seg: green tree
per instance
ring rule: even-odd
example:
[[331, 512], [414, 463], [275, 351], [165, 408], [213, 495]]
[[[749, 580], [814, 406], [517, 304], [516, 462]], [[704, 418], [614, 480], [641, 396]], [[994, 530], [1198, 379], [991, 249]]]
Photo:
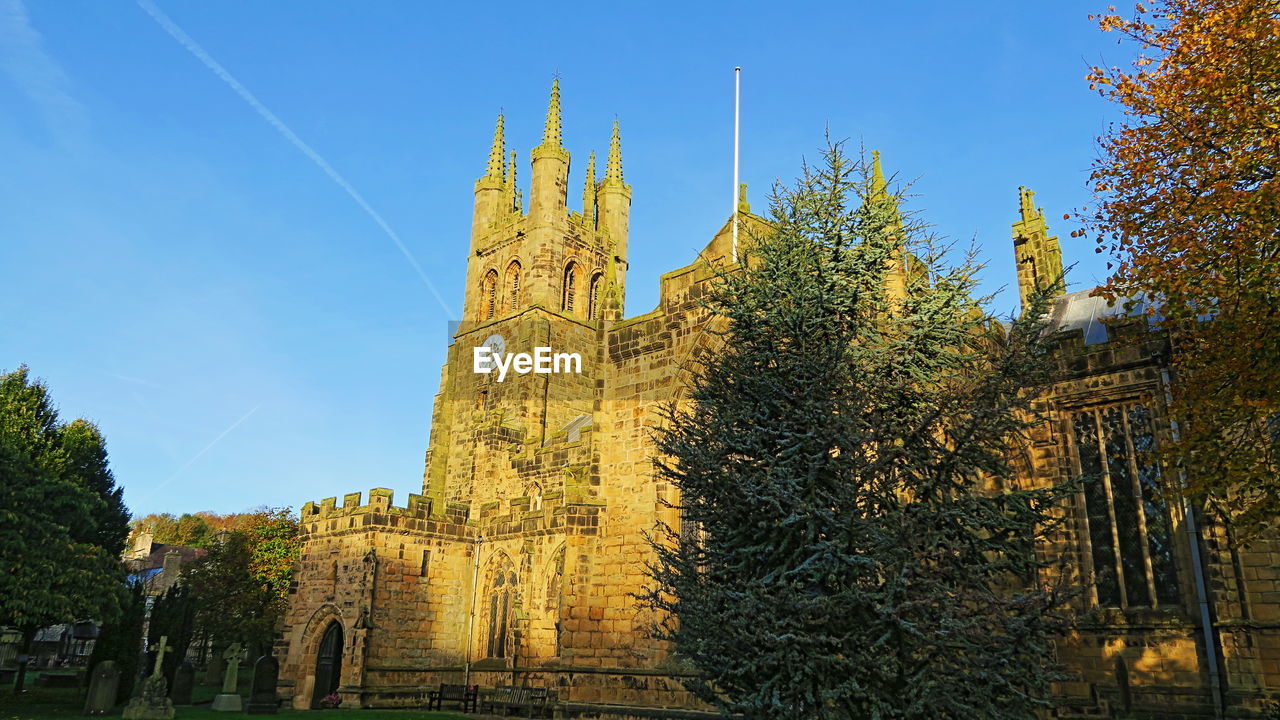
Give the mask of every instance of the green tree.
[[[94, 425], [81, 419], [66, 425], [60, 421], [45, 384], [30, 378], [26, 366], [0, 376], [0, 565], [7, 570], [0, 574], [0, 624], [22, 628], [27, 646], [39, 628], [58, 623], [90, 618], [108, 622], [117, 618], [125, 591], [124, 572], [119, 560], [129, 520], [109, 469], [103, 438]], [[19, 673], [15, 689], [21, 689], [24, 673]]]
[[147, 600], [144, 584], [139, 581], [129, 585], [129, 591], [118, 620], [103, 625], [100, 635], [95, 642], [90, 660], [90, 667], [96, 666], [98, 662], [107, 660], [114, 661], [120, 674], [120, 681], [117, 691], [117, 703], [124, 702], [132, 695], [133, 687], [139, 672], [139, 663], [142, 650], [142, 635], [146, 616]]
[[166, 638], [171, 651], [166, 653], [161, 671], [167, 682], [172, 688], [176, 669], [186, 657], [188, 649], [196, 632], [196, 604], [194, 595], [185, 582], [180, 582], [170, 587], [153, 601], [148, 628], [148, 647], [157, 647], [162, 637]]
[[976, 269], [971, 253], [952, 264], [946, 248], [898, 212], [899, 197], [887, 192], [877, 164], [850, 160], [837, 144], [828, 146], [821, 169], [806, 168], [795, 188], [774, 190], [771, 231], [749, 238], [742, 267], [723, 273], [708, 304], [727, 324], [722, 350], [694, 369], [689, 407], [672, 407], [658, 436], [658, 473], [679, 488], [682, 529], [668, 528], [654, 540], [653, 584], [643, 600], [662, 619], [656, 632], [698, 671], [689, 689], [725, 711], [755, 718], [1025, 719], [1048, 707], [1054, 609], [1063, 599], [1054, 588], [1040, 585], [1033, 544], [1051, 527], [1059, 490], [1019, 489], [1010, 462], [1031, 419], [1027, 389], [1042, 382], [1046, 349], [1034, 310], [1005, 330], [972, 298]]
[[204, 633], [220, 642], [242, 642], [260, 650], [267, 648], [274, 638], [276, 626], [286, 607], [287, 592], [301, 545], [296, 518], [286, 509], [264, 509], [256, 512], [238, 515], [237, 529], [222, 532], [207, 554], [184, 571], [184, 581], [195, 600], [197, 626]]

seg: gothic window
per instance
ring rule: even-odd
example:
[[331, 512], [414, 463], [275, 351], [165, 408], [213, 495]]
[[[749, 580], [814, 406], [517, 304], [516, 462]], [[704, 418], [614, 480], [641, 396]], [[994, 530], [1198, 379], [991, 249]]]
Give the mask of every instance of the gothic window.
[[589, 287], [589, 294], [588, 319], [592, 320], [597, 319], [599, 308], [599, 296], [602, 283], [602, 274], [596, 273], [591, 279]]
[[511, 653], [514, 628], [515, 607], [517, 598], [518, 577], [508, 559], [492, 576], [487, 601], [487, 656], [493, 658], [507, 658]]
[[508, 295], [507, 302], [507, 308], [513, 311], [518, 308], [520, 294], [521, 272], [521, 264], [517, 261], [512, 261], [508, 266], [506, 271], [505, 288]]
[[547, 586], [545, 610], [552, 625], [554, 648], [553, 653], [555, 657], [560, 657], [563, 645], [563, 630], [561, 618], [561, 610], [563, 605], [564, 565], [564, 550], [562, 547], [556, 554], [552, 562]]
[[1142, 404], [1132, 403], [1087, 410], [1073, 414], [1072, 429], [1078, 465], [1076, 469], [1084, 479], [1085, 534], [1093, 566], [1093, 583], [1098, 605], [1112, 607], [1148, 607], [1179, 604], [1179, 594], [1172, 548], [1173, 536], [1167, 507], [1161, 491], [1161, 471], [1153, 453], [1155, 440], [1149, 410]]
[[561, 309], [567, 312], [573, 312], [575, 298], [578, 268], [576, 263], [570, 262], [565, 268], [562, 286], [562, 305]]
[[481, 290], [481, 297], [482, 307], [481, 320], [493, 319], [497, 308], [498, 276], [496, 270], [489, 270], [483, 278]]
[[543, 500], [541, 486], [536, 482], [530, 484], [527, 490], [527, 495], [530, 499], [530, 510], [536, 511], [541, 509]]

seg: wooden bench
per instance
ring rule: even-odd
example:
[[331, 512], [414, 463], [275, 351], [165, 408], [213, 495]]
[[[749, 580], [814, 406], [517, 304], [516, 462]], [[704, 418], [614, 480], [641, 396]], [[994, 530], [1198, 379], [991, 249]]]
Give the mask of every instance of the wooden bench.
[[428, 710], [441, 710], [443, 702], [459, 703], [462, 712], [476, 712], [478, 708], [478, 700], [479, 690], [477, 685], [458, 685], [441, 683], [439, 690], [428, 691]]
[[522, 712], [526, 717], [533, 718], [535, 712], [550, 717], [551, 703], [551, 696], [547, 687], [523, 687], [499, 686], [488, 694], [482, 705], [485, 712], [492, 712], [502, 715], [506, 715], [511, 712]]
[[552, 717], [552, 705], [553, 699], [550, 690], [546, 687], [533, 687], [529, 689], [529, 695], [525, 706], [526, 712], [526, 717], [533, 718], [536, 712], [538, 716]]

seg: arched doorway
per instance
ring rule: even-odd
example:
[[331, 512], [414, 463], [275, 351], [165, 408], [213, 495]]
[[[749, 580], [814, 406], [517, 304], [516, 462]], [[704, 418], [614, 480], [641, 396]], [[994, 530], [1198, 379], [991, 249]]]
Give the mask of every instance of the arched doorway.
[[340, 683], [343, 641], [343, 633], [341, 624], [335, 620], [327, 628], [320, 642], [316, 658], [314, 691], [311, 704], [313, 708], [319, 708], [323, 698], [335, 692]]

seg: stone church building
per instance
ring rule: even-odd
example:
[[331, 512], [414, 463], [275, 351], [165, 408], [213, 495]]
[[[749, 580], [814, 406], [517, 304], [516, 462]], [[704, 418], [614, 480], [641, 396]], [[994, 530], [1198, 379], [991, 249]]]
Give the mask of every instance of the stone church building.
[[[646, 314], [623, 318], [631, 189], [625, 182], [616, 122], [601, 178], [591, 155], [579, 209], [568, 208], [569, 152], [562, 146], [558, 80], [540, 144], [531, 151], [532, 174], [527, 208], [516, 181], [517, 153], [507, 155], [500, 116], [485, 172], [476, 182], [463, 320], [453, 337], [435, 401], [422, 490], [398, 506], [386, 488], [306, 503], [301, 511], [304, 544], [279, 645], [281, 693], [301, 710], [336, 692], [345, 707], [417, 706], [438, 683], [548, 685], [564, 708], [585, 716], [640, 717], [650, 708], [698, 708], [681, 683], [683, 669], [645, 632], [651, 620], [631, 596], [645, 585], [649, 533], [660, 520], [676, 526], [673, 489], [654, 475], [650, 429], [660, 421], [660, 406], [679, 398], [692, 360], [717, 341], [700, 301], [713, 277], [712, 267], [732, 262], [731, 224], [722, 225], [698, 257], [660, 277], [660, 304]], [[1071, 631], [1056, 647], [1071, 677], [1057, 686], [1063, 717], [1104, 717], [1129, 710], [1169, 717], [1215, 717], [1215, 708], [1256, 709], [1280, 684], [1280, 549], [1267, 542], [1234, 548], [1221, 529], [1160, 492], [1178, 481], [1142, 452], [1168, 439], [1166, 342], [1144, 324], [1082, 291], [1058, 296], [1052, 309], [1059, 372], [1040, 400], [1047, 422], [1038, 430], [1022, 483], [1053, 483], [1088, 472], [1103, 476], [1076, 496], [1068, 524], [1043, 552], [1078, 588]], [[1022, 189], [1013, 242], [1022, 297], [1058, 277], [1062, 254], [1030, 192]], [[580, 356], [580, 372], [476, 372], [476, 347], [505, 354], [532, 353], [538, 346]], [[760, 226], [743, 198], [739, 207], [742, 224]]]

